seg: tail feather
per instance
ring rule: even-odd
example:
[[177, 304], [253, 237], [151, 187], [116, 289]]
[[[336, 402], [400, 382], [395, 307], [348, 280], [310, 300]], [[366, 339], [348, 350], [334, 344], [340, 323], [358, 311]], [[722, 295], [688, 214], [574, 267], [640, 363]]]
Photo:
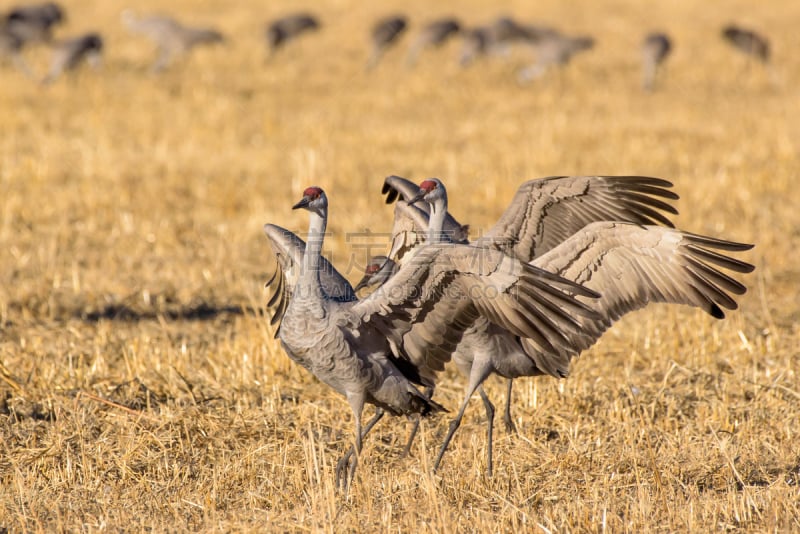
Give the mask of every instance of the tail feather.
[[414, 413], [420, 413], [423, 417], [434, 413], [446, 413], [449, 411], [438, 403], [427, 397], [414, 388], [413, 396], [411, 404]]

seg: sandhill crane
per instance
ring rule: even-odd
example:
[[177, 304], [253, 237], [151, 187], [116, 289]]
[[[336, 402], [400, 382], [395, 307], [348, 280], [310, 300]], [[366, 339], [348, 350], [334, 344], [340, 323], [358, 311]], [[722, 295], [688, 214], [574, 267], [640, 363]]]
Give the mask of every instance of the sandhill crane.
[[530, 33], [531, 27], [519, 23], [510, 17], [504, 16], [495, 20], [491, 27], [493, 40], [495, 44], [503, 44], [512, 43], [518, 41], [526, 41], [530, 39]]
[[[672, 226], [672, 222], [656, 210], [677, 214], [675, 208], [659, 199], [677, 200], [678, 196], [667, 189], [673, 184], [663, 180], [643, 177], [553, 177], [529, 181], [521, 185], [511, 203], [493, 228], [473, 245], [503, 251], [526, 262], [552, 248], [590, 222], [606, 220], [620, 220], [646, 224], [658, 223]], [[398, 176], [386, 177], [382, 190], [388, 204], [402, 197], [396, 204], [390, 258], [399, 263], [417, 247], [427, 241], [467, 242], [467, 228], [456, 221], [448, 212], [446, 190], [439, 179], [426, 180], [423, 185], [432, 192], [426, 196], [420, 186]], [[470, 380], [464, 405], [477, 388], [482, 398], [487, 414], [487, 433], [489, 445], [487, 452], [487, 471], [491, 474], [493, 406], [480, 385], [485, 377], [476, 376]], [[453, 360], [466, 376], [471, 377], [473, 354], [454, 354]], [[465, 337], [476, 337], [475, 346], [490, 346], [492, 342], [485, 340], [487, 325], [483, 324], [469, 331]], [[507, 428], [514, 429], [507, 402], [504, 418]], [[408, 453], [416, 431], [415, 425], [403, 453]], [[551, 365], [550, 374], [567, 373], [567, 366], [555, 371]], [[436, 466], [446, 449], [446, 442], [440, 452]], [[461, 423], [458, 417], [453, 423], [454, 430]], [[506, 339], [501, 345], [514, 344]], [[508, 395], [512, 389], [509, 380]]]
[[25, 42], [21, 38], [4, 27], [0, 27], [0, 65], [8, 61], [25, 75], [30, 78], [33, 78], [33, 74], [23, 57], [21, 53]]
[[[526, 182], [519, 189], [514, 199], [495, 226], [472, 246], [497, 248], [518, 258], [528, 260], [537, 258], [558, 247], [587, 224], [615, 219], [650, 226], [655, 223], [673, 226], [657, 209], [676, 214], [675, 209], [657, 198], [677, 199], [677, 195], [665, 189], [670, 183], [662, 180], [642, 177], [555, 177]], [[510, 408], [512, 378], [519, 376], [546, 374], [562, 378], [568, 374], [571, 354], [562, 354], [557, 357], [543, 356], [532, 343], [511, 336], [494, 326], [477, 325], [467, 332], [453, 355], [453, 359], [460, 371], [470, 378], [467, 395], [458, 416], [454, 419], [435, 463], [439, 465], [448, 444], [459, 424], [468, 399], [476, 388], [480, 392], [487, 414], [487, 472], [492, 473], [492, 424], [494, 408], [480, 385], [492, 372], [509, 378], [504, 419], [508, 429], [514, 429]], [[452, 228], [459, 224], [446, 213], [447, 204], [446, 191], [438, 179], [425, 180], [419, 188], [399, 177], [388, 177], [382, 193], [390, 193], [387, 202], [393, 202], [399, 195], [412, 202], [422, 198], [430, 203], [431, 218], [427, 230], [432, 239], [448, 236], [448, 232], [437, 232], [436, 225], [448, 217]], [[396, 268], [390, 259], [372, 261], [358, 287], [371, 286], [384, 282]], [[418, 241], [408, 239], [405, 232], [392, 231], [398, 237], [394, 240], [391, 254], [406, 253], [409, 247], [418, 246]], [[602, 334], [596, 325], [588, 325], [593, 337], [587, 348]], [[711, 302], [722, 302], [724, 306], [731, 306], [731, 301], [719, 297]], [[416, 430], [415, 425], [404, 452], [408, 452]], [[604, 320], [612, 322], [620, 316], [604, 316]], [[569, 255], [569, 247], [559, 248], [561, 254]], [[648, 301], [639, 302], [640, 307], [657, 298], [650, 296]], [[424, 232], [424, 219], [416, 233]], [[744, 291], [738, 286], [733, 286], [732, 292]], [[704, 308], [711, 313], [717, 313], [716, 309]]]
[[[296, 282], [290, 294], [281, 287], [271, 303], [282, 315], [278, 336], [284, 349], [290, 357], [348, 400], [354, 415], [355, 427], [355, 455], [349, 469], [340, 461], [336, 473], [354, 472], [363, 439], [361, 413], [366, 402], [396, 415], [429, 413], [443, 410], [440, 406], [421, 394], [414, 385], [432, 386], [466, 329], [481, 316], [502, 325], [514, 334], [537, 339], [548, 353], [569, 350], [574, 338], [580, 338], [577, 317], [583, 314], [593, 315], [585, 304], [578, 304], [576, 296], [595, 297], [593, 292], [497, 252], [455, 245], [427, 245], [419, 248], [393, 278], [364, 300], [345, 302], [330, 298], [321, 282], [321, 253], [327, 219], [328, 202], [325, 193], [319, 187], [308, 187], [294, 209], [306, 209], [310, 214], [308, 237]], [[382, 414], [380, 410], [373, 419], [378, 420]]]
[[767, 63], [770, 56], [770, 47], [768, 39], [752, 30], [746, 29], [733, 25], [723, 28], [721, 35], [727, 42], [741, 52], [749, 56], [757, 59], [763, 63]]
[[[626, 313], [642, 308], [652, 302], [684, 304], [700, 308], [716, 318], [725, 318], [721, 307], [736, 309], [737, 305], [728, 292], [741, 296], [747, 289], [718, 269], [723, 268], [742, 273], [752, 272], [753, 266], [722, 254], [717, 251], [742, 251], [750, 249], [752, 245], [739, 244], [684, 232], [667, 227], [647, 226], [618, 222], [595, 222], [536, 260], [532, 264], [580, 283], [601, 294], [601, 298], [591, 304], [602, 316], [601, 320], [586, 320], [583, 331], [592, 334], [592, 340], [585, 348], [589, 347], [617, 320]], [[452, 357], [460, 370], [471, 378], [494, 373], [509, 379], [507, 401], [510, 401], [512, 379], [524, 376], [535, 376], [553, 373], [540, 364], [546, 363], [535, 345], [495, 329], [483, 332], [470, 330]], [[452, 424], [435, 463], [437, 467], [458, 424]], [[490, 421], [494, 411], [481, 387], [481, 393]], [[471, 361], [463, 357], [478, 353], [484, 357]], [[388, 273], [388, 266], [384, 264], [379, 272]], [[565, 355], [563, 365], [568, 366], [569, 356]], [[459, 421], [464, 409], [464, 404], [455, 421]], [[379, 275], [376, 283], [382, 283]]]
[[98, 65], [103, 49], [103, 41], [101, 36], [96, 33], [90, 33], [77, 37], [63, 40], [54, 44], [49, 72], [41, 83], [49, 83], [53, 81], [65, 71], [69, 71], [74, 69], [80, 65], [84, 60], [93, 65]]
[[568, 64], [575, 55], [583, 51], [589, 50], [594, 47], [595, 41], [591, 36], [567, 36], [555, 30], [548, 29], [537, 34], [531, 41], [536, 50], [536, 59], [534, 63], [520, 71], [518, 75], [518, 80], [523, 83], [532, 81], [541, 77], [552, 67], [562, 67]]
[[30, 43], [43, 42], [49, 42], [52, 38], [52, 30], [54, 26], [62, 22], [65, 18], [63, 9], [56, 3], [49, 2], [45, 3], [14, 7], [3, 17], [3, 26], [5, 30], [19, 38], [24, 46]]
[[648, 91], [654, 90], [659, 68], [671, 52], [672, 48], [672, 44], [671, 40], [667, 34], [659, 32], [655, 32], [647, 35], [644, 39], [641, 47], [643, 67], [643, 88]]
[[461, 65], [466, 67], [479, 57], [491, 53], [505, 52], [511, 44], [522, 42], [529, 43], [543, 30], [539, 27], [521, 24], [509, 17], [499, 17], [490, 24], [469, 29], [463, 32], [463, 43], [459, 61]]
[[477, 58], [485, 55], [488, 51], [490, 44], [490, 31], [488, 27], [481, 26], [464, 30], [462, 32], [462, 46], [460, 54], [459, 62], [462, 67], [468, 66]]
[[23, 42], [21, 38], [9, 31], [3, 26], [0, 30], [0, 58], [12, 57], [19, 54], [23, 46]]
[[411, 66], [416, 62], [421, 52], [426, 48], [439, 47], [462, 29], [458, 19], [447, 17], [430, 22], [424, 26], [415, 38], [410, 47], [407, 61]]
[[387, 256], [381, 255], [370, 257], [367, 263], [363, 277], [353, 290], [357, 293], [365, 288], [369, 288], [374, 289], [382, 285], [395, 274], [399, 267], [396, 262]]
[[266, 30], [266, 38], [270, 51], [271, 55], [290, 41], [303, 34], [320, 28], [320, 23], [316, 17], [308, 13], [296, 13], [290, 15], [284, 16], [269, 23]]
[[202, 28], [185, 26], [173, 18], [164, 16], [151, 16], [138, 18], [129, 10], [125, 10], [122, 14], [122, 21], [132, 32], [142, 34], [154, 42], [157, 46], [158, 56], [152, 67], [153, 72], [159, 72], [165, 69], [177, 58], [186, 54], [195, 46], [220, 43], [225, 41], [223, 34], [213, 28]]
[[368, 71], [376, 66], [385, 52], [396, 43], [409, 26], [406, 17], [402, 15], [393, 15], [381, 19], [375, 23], [370, 34], [372, 50], [368, 62], [367, 67]]

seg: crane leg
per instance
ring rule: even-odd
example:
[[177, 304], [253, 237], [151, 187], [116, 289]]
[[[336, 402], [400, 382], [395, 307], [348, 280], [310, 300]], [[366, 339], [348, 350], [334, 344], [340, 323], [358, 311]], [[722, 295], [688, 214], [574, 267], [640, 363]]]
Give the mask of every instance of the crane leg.
[[492, 371], [491, 367], [488, 363], [481, 365], [474, 359], [470, 373], [470, 381], [464, 399], [457, 415], [450, 423], [447, 434], [434, 463], [434, 471], [437, 470], [453, 436], [461, 424], [468, 402], [472, 395], [482, 384]]
[[508, 378], [507, 385], [506, 403], [505, 406], [503, 420], [505, 425], [506, 431], [510, 433], [517, 433], [517, 429], [512, 417], [511, 412], [512, 390], [513, 380]]
[[362, 432], [360, 422], [360, 418], [357, 418], [357, 435], [355, 445], [350, 447], [343, 457], [338, 461], [336, 469], [336, 483], [337, 487], [342, 487], [342, 489], [346, 489], [354, 474], [358, 461], [358, 455], [360, 455], [363, 440], [381, 418], [385, 415], [385, 411], [381, 408], [376, 408], [375, 414], [367, 423]]
[[493, 425], [495, 410], [493, 405], [481, 385], [477, 388], [485, 406], [487, 420], [487, 476], [491, 478], [493, 471]]
[[[410, 450], [414, 440], [419, 428], [421, 420], [421, 416], [417, 415], [412, 426], [407, 442], [400, 456], [402, 459], [410, 455]], [[423, 393], [426, 399], [430, 400], [432, 396], [434, 391], [434, 387], [426, 387]]]

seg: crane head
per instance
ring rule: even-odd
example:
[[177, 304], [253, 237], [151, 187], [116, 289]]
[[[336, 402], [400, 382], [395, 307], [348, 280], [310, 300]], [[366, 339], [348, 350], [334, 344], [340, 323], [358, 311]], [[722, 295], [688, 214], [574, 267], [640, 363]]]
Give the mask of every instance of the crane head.
[[291, 207], [294, 209], [304, 208], [310, 211], [315, 211], [327, 208], [327, 198], [323, 190], [319, 187], [315, 186], [311, 186], [304, 190], [302, 199]]
[[428, 178], [419, 184], [419, 193], [407, 202], [410, 206], [421, 200], [425, 200], [427, 203], [431, 204], [438, 199], [446, 196], [446, 191], [443, 183], [438, 178]]

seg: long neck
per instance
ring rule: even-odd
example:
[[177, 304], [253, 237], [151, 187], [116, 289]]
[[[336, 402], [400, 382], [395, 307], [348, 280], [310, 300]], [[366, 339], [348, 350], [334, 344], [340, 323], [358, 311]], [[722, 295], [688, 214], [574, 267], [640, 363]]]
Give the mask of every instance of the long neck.
[[443, 194], [430, 205], [431, 209], [429, 218], [427, 240], [428, 243], [441, 243], [445, 241], [444, 235], [443, 233], [444, 223], [447, 213], [447, 199], [446, 194]]
[[327, 209], [321, 215], [313, 211], [310, 212], [310, 220], [306, 246], [298, 284], [302, 284], [302, 288], [309, 289], [319, 287], [319, 274], [321, 254], [326, 226]]

